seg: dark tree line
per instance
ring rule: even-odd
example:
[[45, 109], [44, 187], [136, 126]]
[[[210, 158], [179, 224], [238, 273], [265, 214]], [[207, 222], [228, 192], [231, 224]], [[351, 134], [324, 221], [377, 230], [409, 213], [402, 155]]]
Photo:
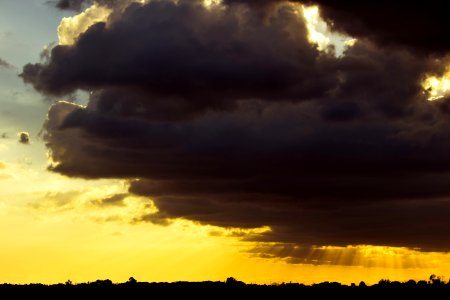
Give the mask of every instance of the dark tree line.
[[230, 276], [226, 281], [214, 281], [192, 282], [181, 281], [172, 283], [164, 282], [140, 282], [131, 276], [128, 281], [121, 283], [114, 283], [108, 279], [76, 284], [69, 280], [64, 283], [48, 285], [40, 284], [25, 284], [21, 285], [4, 283], [0, 285], [0, 298], [5, 295], [20, 296], [43, 296], [61, 298], [95, 296], [114, 298], [125, 298], [140, 295], [162, 295], [167, 297], [176, 296], [204, 298], [210, 298], [226, 296], [263, 296], [277, 297], [290, 295], [315, 296], [333, 296], [366, 297], [381, 297], [385, 295], [414, 296], [428, 297], [438, 293], [450, 294], [450, 281], [445, 281], [442, 276], [431, 275], [428, 280], [410, 280], [405, 282], [393, 281], [384, 278], [374, 285], [367, 285], [362, 281], [357, 284], [346, 285], [336, 282], [325, 282], [309, 285], [299, 283], [261, 284], [247, 284]]

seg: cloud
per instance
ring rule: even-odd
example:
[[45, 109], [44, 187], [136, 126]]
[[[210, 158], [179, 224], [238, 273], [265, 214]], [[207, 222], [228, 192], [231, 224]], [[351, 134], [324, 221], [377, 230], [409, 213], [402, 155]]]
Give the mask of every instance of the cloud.
[[83, 195], [84, 191], [78, 190], [70, 190], [68, 191], [48, 192], [42, 195], [38, 201], [29, 203], [30, 208], [45, 211], [54, 211], [59, 212], [71, 210], [76, 207], [77, 202], [81, 202], [79, 198]]
[[28, 132], [19, 132], [18, 135], [19, 143], [28, 145], [29, 143], [30, 145], [30, 137]]
[[[320, 0], [315, 2], [321, 6], [324, 17], [333, 21], [334, 28], [345, 32], [357, 38], [369, 38], [383, 45], [401, 45], [409, 47], [412, 50], [439, 52], [445, 52], [450, 49], [450, 42], [443, 38], [447, 29], [447, 24], [445, 20], [446, 15], [444, 5], [441, 1], [416, 1], [413, 3], [404, 0], [394, 2], [385, 0], [357, 2], [349, 0], [341, 1]], [[382, 9], [382, 7], [389, 7], [389, 9]]]
[[124, 193], [119, 193], [121, 194], [115, 194], [104, 198], [100, 200], [93, 201], [92, 204], [102, 207], [105, 206], [125, 206], [124, 199], [127, 198], [128, 194]]
[[[439, 0], [425, 1], [412, 1], [403, 0], [394, 2], [386, 0], [372, 0], [361, 2], [350, 0], [337, 1], [331, 0], [315, 0], [295, 1], [311, 5], [319, 5], [323, 16], [334, 29], [360, 39], [370, 39], [382, 45], [405, 46], [413, 51], [443, 53], [450, 49], [450, 43], [445, 37], [447, 30], [445, 2]], [[55, 6], [61, 9], [81, 10], [83, 6], [87, 7], [95, 3], [112, 6], [125, 1], [60, 0], [54, 2]], [[226, 5], [235, 4], [249, 5], [254, 9], [262, 8], [267, 11], [272, 9], [282, 2], [290, 2], [286, 0], [222, 0]], [[386, 6], [390, 9], [381, 9]]]
[[83, 3], [90, 2], [92, 1], [78, 0], [58, 0], [56, 1], [48, 1], [47, 3], [54, 5], [57, 8], [63, 10], [68, 10], [81, 11]]
[[[315, 0], [297, 1], [293, 1], [309, 5], [319, 5], [323, 17], [333, 29], [359, 39], [369, 39], [383, 46], [396, 46], [407, 47], [409, 51], [420, 52], [424, 55], [428, 52], [442, 54], [450, 50], [450, 41], [444, 38], [448, 28], [446, 17], [445, 3], [438, 0], [413, 2], [405, 0], [396, 1], [380, 0], [359, 1], [347, 0], [340, 1], [330, 0]], [[290, 2], [285, 0], [266, 0], [262, 1], [252, 0], [223, 0], [227, 3], [250, 3], [255, 7], [269, 8], [281, 2]]]
[[202, 1], [154, 1], [144, 4], [132, 4], [105, 23], [96, 23], [80, 34], [73, 44], [55, 46], [48, 62], [25, 65], [21, 78], [45, 95], [63, 95], [80, 89], [92, 92], [87, 107], [65, 102], [57, 102], [49, 109], [43, 136], [52, 158], [51, 170], [68, 176], [90, 178], [122, 178], [131, 180], [130, 193], [151, 197], [160, 211], [142, 215], [140, 220], [164, 224], [177, 217], [223, 227], [257, 228], [270, 225], [271, 231], [254, 236], [253, 241], [294, 244], [306, 247], [361, 245], [386, 245], [445, 251], [450, 251], [449, 196], [450, 164], [449, 99], [430, 102], [420, 83], [426, 73], [442, 73], [448, 58], [410, 50], [407, 42], [401, 47], [388, 47], [377, 38], [362, 38], [339, 57], [320, 51], [308, 41], [306, 25], [298, 4], [282, 1], [268, 4], [262, 11], [253, 5], [230, 0], [219, 6], [205, 7]]
[[82, 11], [84, 9], [93, 5], [98, 5], [106, 7], [119, 7], [128, 4], [132, 2], [142, 2], [138, 0], [135, 1], [131, 0], [113, 0], [115, 1], [107, 0], [57, 0], [55, 1], [48, 1], [47, 3], [54, 5], [57, 8], [63, 10], [72, 10], [78, 12]]
[[[306, 30], [303, 20], [292, 7], [286, 6], [273, 13], [274, 17], [270, 26], [264, 26], [265, 19], [252, 19], [253, 13], [250, 8], [231, 7], [225, 11], [219, 8], [205, 8], [202, 1], [182, 1], [178, 4], [168, 1], [153, 1], [146, 5], [131, 4], [121, 18], [112, 24], [97, 23], [82, 34], [74, 47], [60, 45], [52, 49], [52, 59], [48, 65], [38, 64], [28, 64], [23, 68], [22, 78], [44, 94], [59, 95], [69, 93], [80, 87], [87, 90], [98, 90], [108, 88], [132, 90], [148, 99], [153, 99], [170, 109], [185, 105], [187, 110], [199, 110], [212, 106], [219, 109], [233, 105], [232, 101], [242, 98], [282, 98], [296, 101], [322, 95], [321, 85], [334, 83], [336, 79], [319, 70], [328, 58], [319, 59], [317, 50], [309, 44], [305, 34]], [[95, 39], [97, 45], [93, 52], [92, 43]], [[238, 32], [236, 26], [242, 22]], [[266, 39], [266, 35], [271, 36], [272, 40]], [[66, 64], [71, 65], [69, 73]], [[133, 98], [131, 94], [123, 99]], [[136, 44], [140, 47], [128, 47]], [[136, 32], [131, 36], [128, 32]], [[114, 46], [114, 53], [110, 52]]]
[[259, 243], [254, 247], [248, 251], [259, 257], [274, 259], [281, 259], [289, 263], [297, 264], [332, 265], [357, 266], [383, 268], [437, 268], [440, 260], [447, 254], [435, 253], [431, 252], [426, 254], [418, 251], [404, 248], [397, 248], [378, 246], [368, 246], [364, 245], [340, 247], [327, 246], [323, 247], [304, 247], [294, 244], [272, 243]]
[[0, 58], [0, 68], [12, 68], [13, 66], [4, 60]]
[[58, 39], [60, 45], [70, 45], [74, 43], [80, 34], [84, 32], [92, 25], [98, 22], [103, 22], [107, 19], [111, 12], [109, 8], [95, 4], [94, 4], [81, 13], [75, 16], [71, 17], [64, 17], [58, 27]]

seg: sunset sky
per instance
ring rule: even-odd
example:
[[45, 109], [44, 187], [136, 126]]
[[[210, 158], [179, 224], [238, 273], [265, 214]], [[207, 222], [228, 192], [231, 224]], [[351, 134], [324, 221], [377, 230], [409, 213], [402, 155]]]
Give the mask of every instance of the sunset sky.
[[308, 284], [325, 281], [377, 283], [380, 279], [400, 280], [427, 279], [431, 273], [450, 278], [450, 67], [450, 39], [443, 1], [379, 1], [189, 0], [0, 0], [0, 283], [33, 283], [83, 282], [109, 278], [114, 282], [123, 282], [132, 276], [140, 281], [184, 281], [223, 280], [231, 276], [248, 283], [300, 282]]

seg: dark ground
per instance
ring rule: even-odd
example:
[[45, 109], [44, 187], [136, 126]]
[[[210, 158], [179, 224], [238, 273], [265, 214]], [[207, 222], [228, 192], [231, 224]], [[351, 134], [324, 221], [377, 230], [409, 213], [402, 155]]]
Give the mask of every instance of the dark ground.
[[350, 286], [334, 282], [326, 282], [309, 286], [295, 283], [284, 283], [276, 285], [264, 285], [246, 284], [229, 277], [226, 282], [191, 282], [157, 283], [138, 282], [132, 278], [127, 282], [114, 284], [109, 280], [99, 280], [87, 283], [73, 284], [69, 281], [64, 284], [47, 285], [39, 284], [16, 285], [8, 284], [0, 284], [0, 299], [13, 299], [27, 297], [31, 297], [39, 299], [67, 299], [72, 298], [85, 299], [89, 298], [104, 299], [116, 298], [121, 299], [139, 298], [144, 299], [159, 299], [179, 297], [191, 299], [239, 299], [243, 297], [281, 299], [279, 298], [310, 299], [325, 297], [331, 297], [342, 299], [393, 298], [415, 298], [430, 299], [443, 296], [450, 295], [450, 282], [445, 282], [439, 278], [430, 277], [430, 281], [415, 281], [401, 282], [382, 280], [377, 284], [367, 287], [363, 282]]

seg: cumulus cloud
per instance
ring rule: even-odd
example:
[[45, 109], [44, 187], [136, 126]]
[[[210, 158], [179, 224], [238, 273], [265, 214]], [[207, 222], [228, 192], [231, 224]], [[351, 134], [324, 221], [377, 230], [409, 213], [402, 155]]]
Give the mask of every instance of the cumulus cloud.
[[[227, 10], [204, 8], [203, 1], [181, 2], [177, 4], [170, 1], [153, 1], [146, 5], [131, 4], [121, 18], [112, 24], [98, 23], [89, 28], [74, 47], [58, 46], [52, 49], [52, 59], [48, 65], [38, 64], [26, 64], [21, 76], [38, 90], [53, 95], [61, 95], [81, 87], [88, 90], [110, 87], [136, 90], [140, 94], [147, 92], [146, 98], [157, 99], [164, 96], [164, 106], [194, 106], [193, 109], [209, 106], [218, 107], [229, 106], [234, 99], [258, 97], [296, 100], [321, 95], [321, 84], [332, 84], [336, 79], [319, 70], [327, 57], [319, 59], [316, 49], [311, 47], [306, 37], [306, 29], [302, 18], [289, 6], [280, 7], [267, 27], [263, 18], [256, 19], [251, 8], [231, 7]], [[62, 61], [71, 65], [69, 73], [63, 66]], [[94, 52], [91, 45], [95, 40], [96, 46]], [[128, 45], [140, 45], [135, 48]], [[114, 52], [110, 51], [114, 44]], [[270, 36], [274, 41], [265, 37]]]
[[[202, 1], [155, 1], [144, 4], [132, 4], [108, 21], [93, 24], [70, 45], [55, 45], [47, 62], [25, 65], [21, 78], [45, 95], [63, 95], [81, 89], [91, 92], [87, 107], [61, 101], [51, 107], [44, 125], [44, 137], [52, 159], [51, 170], [70, 176], [89, 178], [123, 178], [131, 180], [130, 193], [151, 197], [160, 211], [144, 215], [140, 219], [162, 224], [173, 218], [183, 218], [217, 226], [248, 228], [270, 226], [272, 230], [253, 237], [258, 241], [312, 246], [383, 245], [450, 251], [449, 195], [450, 165], [449, 98], [429, 103], [420, 83], [426, 73], [442, 73], [449, 58], [411, 50], [413, 43], [399, 41], [396, 48], [376, 37], [354, 34], [360, 40], [338, 57], [319, 50], [308, 41], [306, 24], [298, 3], [268, 0], [263, 8], [256, 2], [226, 1], [221, 5], [205, 6]], [[326, 17], [338, 8], [324, 1]]]
[[58, 39], [60, 45], [70, 45], [74, 43], [80, 34], [84, 32], [92, 25], [98, 22], [105, 22], [111, 12], [109, 8], [95, 4], [94, 4], [81, 13], [72, 17], [64, 17], [58, 27]]
[[[369, 39], [383, 46], [406, 46], [411, 51], [418, 51], [424, 54], [428, 52], [435, 53], [446, 53], [450, 48], [450, 41], [444, 38], [448, 29], [446, 7], [443, 1], [435, 0], [427, 1], [421, 0], [412, 2], [407, 0], [392, 1], [386, 0], [372, 0], [366, 1], [344, 0], [340, 1], [330, 0], [295, 0], [293, 1], [311, 5], [319, 5], [323, 17], [333, 29], [350, 35], [359, 39]], [[227, 3], [250, 3], [255, 7], [267, 8], [281, 2], [291, 2], [287, 0], [223, 0]]]
[[[299, 2], [311, 5], [320, 5], [322, 15], [334, 29], [357, 38], [368, 38], [383, 45], [401, 45], [409, 47], [413, 51], [444, 53], [450, 48], [450, 43], [445, 37], [448, 30], [446, 19], [446, 3], [440, 0], [422, 1], [412, 1], [402, 0], [393, 2], [386, 0], [355, 1], [351, 0], [336, 1], [332, 0], [293, 0], [293, 2]], [[90, 0], [59, 0], [53, 2], [59, 9], [69, 9], [80, 11], [83, 6], [88, 6], [94, 3], [112, 6], [124, 1]], [[287, 0], [221, 0], [226, 4], [237, 4], [250, 5], [254, 9], [262, 8], [266, 10], [272, 8], [282, 2], [292, 2]]]
[[16, 135], [18, 135], [18, 139], [19, 143], [24, 144], [30, 144], [30, 137], [28, 132], [20, 132]]

